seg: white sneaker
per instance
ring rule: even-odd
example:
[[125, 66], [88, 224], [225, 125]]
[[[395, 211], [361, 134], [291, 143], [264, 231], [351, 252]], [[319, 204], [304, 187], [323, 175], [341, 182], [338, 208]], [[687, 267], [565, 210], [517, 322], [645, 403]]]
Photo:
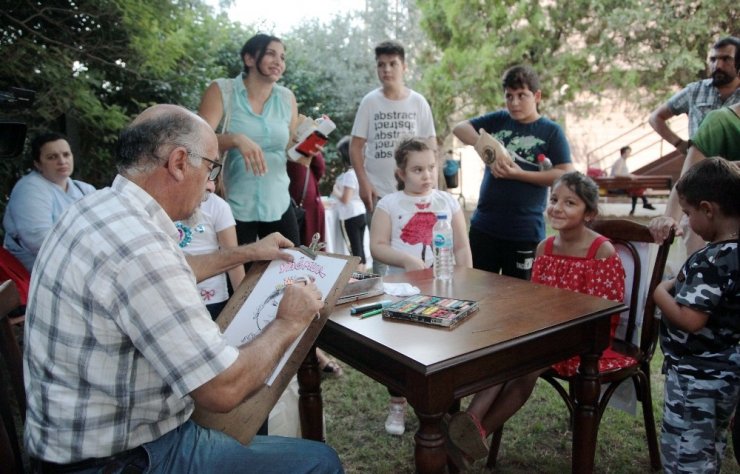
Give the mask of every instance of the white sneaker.
[[385, 424], [386, 432], [392, 435], [402, 435], [405, 431], [405, 420], [406, 402], [395, 402], [391, 401], [389, 405], [389, 413], [386, 419]]

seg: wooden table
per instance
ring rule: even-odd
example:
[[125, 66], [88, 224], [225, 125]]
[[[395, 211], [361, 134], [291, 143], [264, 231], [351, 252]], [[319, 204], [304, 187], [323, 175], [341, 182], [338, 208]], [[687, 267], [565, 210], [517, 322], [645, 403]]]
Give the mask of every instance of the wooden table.
[[[597, 360], [609, 340], [609, 315], [626, 309], [623, 304], [473, 269], [456, 268], [451, 282], [434, 281], [431, 269], [385, 277], [385, 282], [410, 282], [425, 294], [477, 300], [481, 310], [452, 331], [414, 324], [387, 321], [379, 317], [360, 319], [349, 314], [350, 304], [337, 307], [317, 340], [318, 346], [384, 385], [404, 394], [419, 419], [420, 425], [415, 437], [415, 462], [418, 473], [444, 473], [446, 466], [445, 439], [439, 422], [455, 400], [577, 354], [582, 354], [581, 373], [577, 388], [579, 397], [575, 417], [572, 464], [572, 472], [592, 472], [597, 430], [596, 405], [600, 387], [597, 377]], [[299, 371], [301, 422], [304, 438], [323, 440], [323, 430], [320, 376], [314, 355], [308, 357]]]

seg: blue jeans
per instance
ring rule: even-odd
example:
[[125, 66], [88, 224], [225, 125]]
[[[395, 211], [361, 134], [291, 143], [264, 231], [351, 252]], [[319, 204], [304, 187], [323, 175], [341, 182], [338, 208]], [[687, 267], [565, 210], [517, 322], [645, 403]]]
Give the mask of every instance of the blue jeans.
[[[204, 428], [189, 420], [181, 426], [158, 439], [143, 445], [149, 457], [148, 467], [141, 471], [148, 474], [161, 473], [203, 473], [212, 472], [227, 473], [244, 472], [267, 473], [343, 473], [343, 468], [335, 451], [324, 443], [307, 440], [274, 436], [255, 436], [247, 447], [222, 432]], [[91, 473], [102, 472], [103, 467], [82, 471], [86, 474]], [[107, 472], [119, 473], [124, 469], [115, 469]]]

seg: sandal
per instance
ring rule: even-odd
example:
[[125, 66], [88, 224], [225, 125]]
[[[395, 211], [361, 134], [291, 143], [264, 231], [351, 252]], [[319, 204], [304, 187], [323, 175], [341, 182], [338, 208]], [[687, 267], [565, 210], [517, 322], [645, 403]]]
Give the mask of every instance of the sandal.
[[457, 468], [461, 472], [467, 472], [475, 462], [475, 460], [469, 457], [450, 440], [449, 433], [449, 421], [451, 417], [450, 413], [445, 413], [441, 421], [441, 428], [446, 439], [445, 444], [448, 458]]
[[448, 437], [451, 443], [469, 458], [475, 460], [487, 457], [489, 448], [487, 441], [482, 432], [482, 428], [476, 418], [469, 413], [463, 411], [454, 414], [450, 419], [448, 425]]
[[332, 360], [330, 360], [321, 368], [322, 372], [335, 377], [339, 377], [343, 374], [343, 370], [339, 364]]

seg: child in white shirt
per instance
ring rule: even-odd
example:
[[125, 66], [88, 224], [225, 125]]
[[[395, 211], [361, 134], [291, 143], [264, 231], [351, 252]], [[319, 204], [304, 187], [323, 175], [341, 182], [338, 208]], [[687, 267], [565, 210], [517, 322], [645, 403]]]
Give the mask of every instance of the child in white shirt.
[[[176, 226], [180, 234], [180, 246], [186, 254], [193, 255], [210, 253], [221, 248], [235, 247], [238, 245], [236, 236], [235, 221], [228, 203], [214, 193], [215, 185], [213, 181], [208, 181], [206, 197], [197, 211], [189, 220], [176, 222]], [[214, 320], [224, 308], [229, 297], [226, 275], [222, 273], [198, 283], [198, 289], [205, 304]], [[227, 272], [233, 289], [238, 287], [245, 275], [244, 267], [240, 265], [231, 269]]]
[[[472, 268], [472, 257], [464, 214], [457, 201], [450, 194], [436, 189], [437, 177], [437, 161], [434, 153], [425, 142], [417, 138], [410, 138], [400, 142], [395, 151], [396, 168], [395, 172], [399, 191], [384, 196], [377, 204], [371, 224], [371, 254], [374, 259], [389, 265], [389, 273], [419, 270], [430, 268], [433, 262], [432, 231], [438, 213], [444, 213], [450, 218], [453, 231], [453, 251], [456, 265]], [[406, 400], [397, 393], [390, 392], [391, 396], [388, 416], [385, 423], [386, 432], [399, 436], [405, 432], [404, 424]]]
[[358, 270], [363, 271], [366, 263], [363, 241], [366, 224], [366, 208], [359, 195], [359, 183], [355, 172], [351, 165], [349, 151], [350, 136], [344, 136], [337, 145], [337, 151], [347, 170], [338, 176], [332, 194], [338, 199], [336, 207], [338, 217], [341, 223], [343, 234], [351, 250], [352, 255], [360, 257], [361, 263]]
[[455, 261], [459, 265], [472, 268], [472, 260], [464, 214], [456, 199], [448, 193], [435, 189], [437, 180], [436, 159], [433, 151], [421, 140], [412, 138], [401, 142], [395, 152], [396, 166], [396, 175], [399, 191], [387, 195], [378, 202], [377, 208], [380, 212], [374, 213], [371, 225], [371, 253], [374, 258], [390, 266], [389, 273], [418, 270], [431, 267], [433, 262], [432, 230], [438, 213], [445, 213], [450, 219], [453, 231], [453, 240]]

